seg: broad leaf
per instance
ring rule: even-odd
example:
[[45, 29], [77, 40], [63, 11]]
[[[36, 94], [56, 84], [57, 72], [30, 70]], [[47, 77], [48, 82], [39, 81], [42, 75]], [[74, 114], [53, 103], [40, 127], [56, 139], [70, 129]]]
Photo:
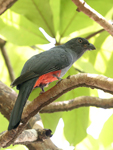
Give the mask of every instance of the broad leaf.
[[30, 46], [36, 44], [42, 44], [47, 43], [47, 41], [39, 29], [39, 26], [30, 21], [22, 15], [18, 15], [18, 14], [13, 12], [10, 10], [7, 11], [1, 16], [0, 21], [1, 26], [0, 27], [0, 31], [1, 37], [5, 39], [6, 40], [18, 45], [25, 45]]
[[111, 116], [110, 117], [105, 123], [99, 137], [99, 140], [102, 144], [103, 142], [104, 147], [106, 147], [110, 146], [113, 141], [113, 134], [112, 130], [113, 126], [113, 115]]

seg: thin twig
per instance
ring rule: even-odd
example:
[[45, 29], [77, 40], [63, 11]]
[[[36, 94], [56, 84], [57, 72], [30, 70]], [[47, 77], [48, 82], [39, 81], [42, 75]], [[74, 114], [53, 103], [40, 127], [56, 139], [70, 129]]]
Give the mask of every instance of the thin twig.
[[87, 40], [96, 35], [103, 32], [104, 31], [106, 30], [104, 29], [100, 29], [100, 30], [95, 32], [91, 34], [84, 38], [88, 39]]
[[80, 73], [87, 73], [75, 67], [73, 68]]
[[14, 81], [15, 78], [12, 66], [11, 65], [8, 55], [6, 51], [5, 46], [2, 46], [1, 49], [2, 54], [6, 64], [9, 74], [11, 82]]

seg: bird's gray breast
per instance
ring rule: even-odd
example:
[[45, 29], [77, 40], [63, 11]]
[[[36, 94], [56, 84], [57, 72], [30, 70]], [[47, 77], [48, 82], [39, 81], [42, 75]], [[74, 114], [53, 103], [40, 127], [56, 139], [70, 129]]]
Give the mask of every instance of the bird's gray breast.
[[73, 64], [78, 58], [77, 59], [77, 54], [70, 49], [66, 50], [68, 51], [68, 57], [70, 55], [71, 60], [69, 65], [61, 70], [61, 74], [60, 77], [63, 77]]
[[70, 65], [61, 70], [60, 78], [61, 77], [62, 78], [70, 68], [72, 65], [71, 63]]

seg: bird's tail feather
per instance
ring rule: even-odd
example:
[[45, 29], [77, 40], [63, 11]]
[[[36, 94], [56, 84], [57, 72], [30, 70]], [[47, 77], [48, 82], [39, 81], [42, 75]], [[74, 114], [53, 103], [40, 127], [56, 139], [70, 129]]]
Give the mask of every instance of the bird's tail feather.
[[8, 129], [9, 130], [16, 128], [19, 124], [21, 119], [21, 114], [22, 116], [23, 109], [28, 98], [30, 94], [37, 79], [38, 78], [34, 78], [30, 80], [24, 83], [23, 82], [19, 89], [19, 94], [16, 101], [15, 105], [11, 113], [9, 126]]

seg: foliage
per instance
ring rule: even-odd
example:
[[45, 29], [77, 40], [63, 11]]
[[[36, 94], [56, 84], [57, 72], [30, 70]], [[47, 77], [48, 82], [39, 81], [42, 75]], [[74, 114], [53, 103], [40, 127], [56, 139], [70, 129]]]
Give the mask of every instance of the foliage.
[[[16, 77], [19, 76], [22, 67], [26, 60], [36, 53], [40, 53], [40, 49], [35, 50], [30, 47], [34, 45], [40, 48], [40, 44], [45, 44], [50, 43], [39, 29], [39, 27], [43, 28], [47, 34], [51, 37], [56, 39], [57, 44], [61, 44], [72, 38], [77, 36], [86, 37], [97, 31], [101, 29], [99, 25], [81, 12], [76, 11], [77, 8], [71, 0], [23, 0], [19, 0], [8, 10], [0, 17], [0, 37], [7, 41], [6, 46], [7, 52], [14, 70]], [[95, 139], [90, 135], [86, 132], [87, 128], [91, 124], [90, 109], [84, 107], [73, 110], [69, 112], [62, 112], [50, 114], [41, 114], [42, 120], [45, 128], [51, 128], [54, 132], [56, 128], [58, 122], [60, 118], [63, 118], [64, 124], [64, 135], [71, 145], [75, 146], [77, 150], [79, 150], [80, 145], [83, 146], [82, 149], [85, 150], [86, 144], [88, 149], [94, 149], [99, 150], [102, 145], [104, 149], [105, 148], [111, 149], [113, 148], [111, 144], [113, 139], [112, 125], [113, 123], [113, 115], [106, 121], [98, 138], [99, 139]], [[93, 43], [96, 47], [96, 51], [86, 52], [83, 57], [78, 60], [74, 65], [67, 73], [64, 77], [65, 78], [69, 75], [76, 74], [74, 67], [76, 67], [85, 72], [92, 73], [102, 74], [107, 76], [113, 78], [113, 71], [112, 66], [113, 54], [112, 49], [113, 45], [112, 38], [105, 30], [103, 32], [92, 37], [89, 41]], [[87, 0], [87, 3], [97, 11], [100, 13], [109, 21], [112, 17], [112, 13], [113, 9], [112, 4], [113, 4], [112, 0], [107, 0], [107, 6], [106, 4], [106, 0], [101, 0], [97, 1]], [[99, 96], [97, 90], [93, 90], [86, 88], [78, 88], [67, 93], [61, 97], [57, 101], [69, 100], [76, 97], [84, 95]], [[10, 84], [9, 75], [2, 55], [0, 55], [0, 65], [1, 63], [0, 72], [0, 76], [1, 80], [9, 86]], [[6, 126], [8, 126], [8, 123], [2, 115], [0, 115], [0, 120], [3, 122], [0, 125], [0, 131], [6, 130]], [[39, 92], [39, 89], [34, 90], [29, 99], [32, 99], [37, 96], [37, 92]], [[56, 84], [52, 82], [46, 90]], [[106, 99], [109, 95], [105, 95]], [[103, 7], [103, 9], [99, 8]], [[95, 123], [98, 124], [98, 122]]]

